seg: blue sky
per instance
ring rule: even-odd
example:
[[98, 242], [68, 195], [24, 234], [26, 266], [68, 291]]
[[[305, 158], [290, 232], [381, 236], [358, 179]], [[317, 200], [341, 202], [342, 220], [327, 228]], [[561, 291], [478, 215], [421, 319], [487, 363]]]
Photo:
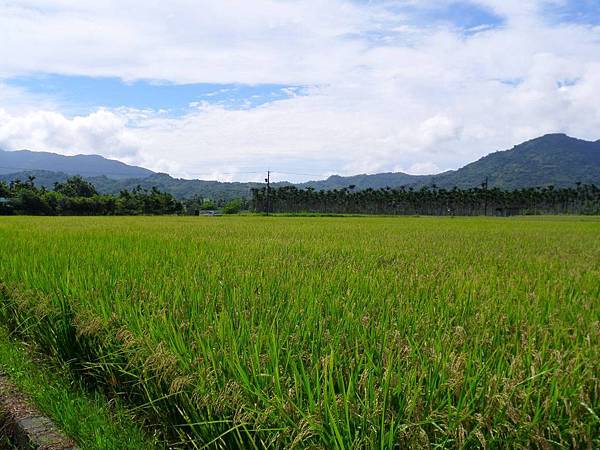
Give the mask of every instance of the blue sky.
[[269, 168], [298, 176], [280, 176], [297, 181], [336, 173], [345, 174], [396, 171], [430, 173], [458, 167], [488, 153], [547, 132], [563, 132], [589, 139], [599, 139], [600, 111], [595, 98], [600, 98], [600, 3], [596, 0], [222, 0], [178, 0], [150, 3], [133, 0], [90, 1], [0, 0], [0, 145], [1, 149], [27, 148], [65, 153], [95, 153], [180, 176], [239, 180], [252, 178], [252, 172]]
[[85, 114], [93, 111], [100, 107], [109, 108], [123, 107], [144, 109], [165, 110], [174, 115], [182, 114], [199, 103], [205, 102], [222, 105], [228, 109], [253, 108], [266, 103], [300, 94], [303, 90], [298, 86], [292, 86], [272, 84], [249, 85], [239, 84], [221, 84], [209, 83], [175, 84], [170, 82], [139, 80], [128, 82], [115, 77], [97, 77], [51, 74], [36, 74], [10, 78], [5, 81], [7, 85], [21, 88], [33, 94], [49, 95], [61, 103], [74, 114]]
[[491, 8], [475, 3], [455, 1], [457, 2], [447, 2], [431, 3], [423, 5], [418, 3], [413, 3], [403, 4], [400, 2], [390, 8], [409, 14], [413, 20], [417, 23], [430, 26], [434, 25], [447, 24], [462, 30], [468, 31], [476, 28], [485, 27], [495, 27], [502, 26], [505, 22], [505, 18], [495, 13]]
[[548, 18], [556, 23], [565, 22], [584, 24], [591, 24], [600, 25], [600, 3], [596, 0], [570, 0], [562, 2], [554, 2], [550, 3], [545, 6], [545, 13]]
[[[181, 115], [198, 103], [208, 103], [222, 105], [227, 108], [253, 108], [274, 101], [303, 93], [302, 86], [282, 84], [259, 83], [250, 85], [239, 83], [190, 83], [180, 84], [167, 80], [124, 80], [117, 77], [95, 77], [41, 72], [15, 76], [4, 80], [7, 85], [21, 88], [31, 93], [50, 96], [60, 102], [71, 115], [91, 112], [99, 107], [114, 108], [123, 107], [145, 109], [166, 110], [171, 115]], [[467, 33], [502, 26], [505, 21], [504, 17], [496, 14], [491, 8], [468, 2], [449, 2], [445, 4], [420, 5], [410, 2], [382, 2], [386, 10], [409, 16], [412, 24], [422, 26], [450, 26]], [[367, 30], [360, 36], [379, 43], [386, 37], [399, 34], [385, 29]]]

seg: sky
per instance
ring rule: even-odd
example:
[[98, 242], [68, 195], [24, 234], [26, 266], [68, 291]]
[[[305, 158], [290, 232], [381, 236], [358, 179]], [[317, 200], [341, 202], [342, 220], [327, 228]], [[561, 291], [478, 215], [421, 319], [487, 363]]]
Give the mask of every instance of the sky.
[[274, 171], [273, 180], [301, 181], [329, 176], [398, 171], [425, 175], [458, 168], [491, 152], [510, 148], [521, 142], [547, 133], [562, 132], [584, 139], [600, 140], [600, 0], [172, 0], [168, 2], [153, 0], [0, 0], [0, 149], [27, 149], [65, 154], [98, 154], [179, 177], [235, 181], [262, 180], [267, 169]]

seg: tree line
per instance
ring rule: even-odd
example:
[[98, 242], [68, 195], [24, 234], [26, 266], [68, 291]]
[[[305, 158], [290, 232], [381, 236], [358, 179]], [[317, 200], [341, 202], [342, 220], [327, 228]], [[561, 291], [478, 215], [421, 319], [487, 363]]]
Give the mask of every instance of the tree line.
[[106, 195], [98, 193], [94, 185], [79, 176], [74, 176], [61, 183], [55, 183], [52, 190], [41, 187], [35, 186], [35, 177], [30, 176], [25, 180], [15, 179], [8, 184], [0, 181], [0, 214], [6, 215], [15, 214], [46, 215], [155, 215], [170, 214], [178, 214], [184, 211], [184, 205], [170, 194], [154, 188], [148, 190], [137, 187], [131, 190], [123, 190], [117, 195]]
[[438, 188], [434, 185], [417, 189], [409, 187], [355, 190], [355, 186], [331, 190], [299, 189], [293, 186], [252, 189], [251, 207], [257, 212], [292, 213], [375, 214], [404, 215], [474, 216], [479, 215], [494, 215], [503, 216], [529, 214], [600, 214], [600, 187], [576, 183], [574, 187], [557, 188], [553, 186], [537, 187], [513, 190], [505, 190], [495, 187], [489, 189], [486, 182], [480, 186], [466, 189], [455, 187], [451, 189]]

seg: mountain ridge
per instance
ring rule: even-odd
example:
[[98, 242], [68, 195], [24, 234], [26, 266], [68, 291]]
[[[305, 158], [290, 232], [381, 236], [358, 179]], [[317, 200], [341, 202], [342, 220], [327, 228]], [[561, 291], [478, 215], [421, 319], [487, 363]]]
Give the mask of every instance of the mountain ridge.
[[115, 179], [132, 178], [136, 177], [141, 178], [151, 175], [155, 172], [145, 168], [126, 164], [120, 161], [103, 157], [99, 155], [88, 155], [80, 154], [68, 156], [50, 152], [41, 152], [26, 150], [7, 151], [0, 149], [0, 175], [5, 175], [17, 172], [41, 170], [66, 173], [70, 175], [93, 176], [105, 175]]
[[[333, 175], [324, 180], [316, 180], [294, 184], [300, 188], [308, 188], [328, 190], [346, 188], [353, 185], [355, 189], [372, 189], [406, 187], [417, 188], [434, 185], [449, 189], [454, 187], [465, 188], [479, 186], [487, 179], [489, 187], [498, 187], [506, 189], [553, 185], [561, 187], [582, 183], [600, 185], [600, 140], [590, 141], [570, 137], [562, 133], [553, 133], [529, 140], [514, 146], [510, 149], [493, 152], [458, 169], [431, 175], [412, 175], [400, 172], [392, 172], [346, 176]], [[227, 182], [179, 179], [166, 174], [153, 172], [139, 167], [144, 173], [144, 177], [125, 177], [116, 178], [103, 174], [92, 176], [79, 173], [95, 185], [101, 193], [117, 193], [123, 189], [134, 189], [137, 185], [148, 189], [155, 186], [180, 198], [202, 197], [225, 200], [237, 197], [248, 197], [252, 188], [262, 187], [265, 183], [243, 182]], [[8, 181], [18, 177], [25, 178], [30, 174], [35, 176], [39, 184], [50, 187], [57, 181], [61, 182], [73, 173], [62, 171], [32, 170], [9, 174], [0, 172], [0, 180]], [[287, 182], [272, 183], [274, 187], [292, 184]], [[112, 160], [106, 160], [119, 163], [130, 168], [137, 168]], [[2, 161], [0, 151], [0, 166], [4, 165]]]
[[[564, 186], [579, 182], [600, 184], [600, 140], [588, 141], [570, 137], [563, 133], [552, 133], [529, 140], [505, 150], [499, 150], [488, 154], [458, 169], [429, 175], [412, 175], [400, 172], [391, 172], [375, 174], [364, 174], [345, 177], [334, 175], [325, 180], [310, 181], [299, 184], [299, 187], [311, 187], [317, 189], [330, 189], [346, 187], [349, 181], [358, 188], [379, 188], [404, 186], [409, 187], [420, 187], [434, 184], [439, 187], [448, 188], [456, 187], [466, 188], [480, 185], [487, 177], [490, 188], [495, 186], [510, 189], [525, 187], [551, 185]], [[573, 145], [593, 148], [595, 158], [577, 159], [573, 161], [564, 161], [556, 151], [571, 147]], [[567, 162], [576, 162], [594, 170], [580, 170], [576, 173], [564, 164]], [[518, 158], [525, 155], [530, 164], [528, 168], [523, 166], [523, 159], [519, 167], [515, 167], [514, 155]], [[551, 164], [547, 159], [550, 152], [556, 160], [555, 164]], [[544, 167], [532, 163], [541, 159]], [[533, 146], [535, 150], [531, 156], [530, 151]], [[575, 156], [582, 156], [576, 152]], [[565, 174], [569, 169], [571, 173]]]

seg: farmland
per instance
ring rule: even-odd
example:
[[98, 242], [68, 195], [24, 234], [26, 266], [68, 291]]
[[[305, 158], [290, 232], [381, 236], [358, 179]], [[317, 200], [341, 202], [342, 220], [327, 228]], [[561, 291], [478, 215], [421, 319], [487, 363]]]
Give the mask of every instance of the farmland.
[[148, 434], [175, 448], [283, 448], [504, 447], [600, 447], [600, 219], [572, 217], [483, 218], [283, 217], [239, 217], [202, 218], [150, 217], [0, 217], [0, 319], [4, 327], [54, 361], [65, 363], [91, 389], [128, 405]]

